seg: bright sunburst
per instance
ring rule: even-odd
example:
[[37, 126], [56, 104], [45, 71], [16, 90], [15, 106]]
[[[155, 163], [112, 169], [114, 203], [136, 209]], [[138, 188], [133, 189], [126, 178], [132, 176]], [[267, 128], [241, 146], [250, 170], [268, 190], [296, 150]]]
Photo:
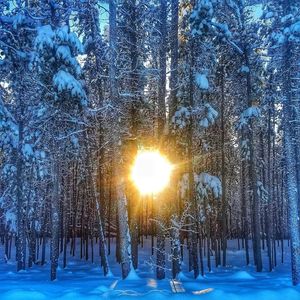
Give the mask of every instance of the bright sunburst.
[[131, 178], [141, 193], [142, 194], [154, 194], [158, 193], [164, 189], [169, 183], [170, 177], [172, 170], [172, 166], [168, 160], [157, 151], [139, 151], [136, 158], [131, 171]]

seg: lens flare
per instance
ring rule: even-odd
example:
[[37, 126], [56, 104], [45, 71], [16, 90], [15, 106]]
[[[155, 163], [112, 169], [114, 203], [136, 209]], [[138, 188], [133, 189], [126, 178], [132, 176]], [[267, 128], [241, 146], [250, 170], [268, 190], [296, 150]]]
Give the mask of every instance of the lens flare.
[[156, 194], [162, 191], [169, 183], [172, 170], [172, 166], [168, 160], [157, 151], [139, 151], [136, 158], [131, 171], [131, 178], [141, 193], [145, 195], [148, 194]]

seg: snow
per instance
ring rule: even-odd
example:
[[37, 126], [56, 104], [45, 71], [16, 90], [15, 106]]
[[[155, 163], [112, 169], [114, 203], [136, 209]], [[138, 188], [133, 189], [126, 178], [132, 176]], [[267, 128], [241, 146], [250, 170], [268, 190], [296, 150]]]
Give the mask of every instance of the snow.
[[[38, 34], [35, 40], [35, 48], [38, 52], [33, 56], [31, 64], [37, 62], [40, 70], [42, 73], [43, 67], [48, 70], [49, 66], [48, 63], [53, 63], [56, 59], [56, 64], [58, 67], [53, 70], [54, 75], [52, 79], [54, 87], [58, 90], [58, 93], [69, 92], [71, 97], [79, 98], [79, 101], [82, 106], [87, 106], [87, 97], [80, 80], [81, 68], [79, 63], [76, 58], [76, 55], [83, 53], [83, 47], [75, 33], [70, 33], [68, 26], [63, 26], [55, 30], [49, 25], [38, 27]], [[60, 95], [55, 95], [56, 99]], [[52, 56], [54, 52], [55, 56]], [[43, 66], [44, 63], [47, 66]], [[42, 115], [43, 111], [41, 111]]]
[[6, 300], [12, 299], [17, 300], [29, 299], [36, 300], [41, 300], [46, 299], [46, 296], [43, 294], [39, 292], [35, 291], [26, 291], [19, 289], [21, 290], [16, 290], [7, 292], [3, 295], [1, 299]]
[[78, 97], [80, 100], [82, 105], [86, 105], [87, 103], [87, 98], [85, 92], [82, 87], [80, 83], [69, 73], [63, 70], [60, 70], [54, 75], [53, 82], [54, 85], [57, 89], [59, 93], [63, 92], [64, 91], [69, 91], [73, 97]]
[[16, 217], [15, 213], [11, 211], [7, 211], [5, 214], [6, 224], [7, 222], [10, 226], [10, 230], [14, 232], [16, 232]]
[[209, 88], [209, 83], [206, 75], [202, 73], [197, 73], [195, 77], [196, 77], [196, 83], [199, 88], [203, 90], [208, 90]]
[[[79, 255], [68, 258], [68, 265], [66, 269], [58, 268], [58, 280], [50, 283], [49, 276], [50, 263], [43, 266], [34, 265], [30, 270], [16, 273], [14, 261], [2, 262], [4, 245], [0, 244], [0, 300], [70, 299], [74, 300], [115, 299], [159, 299], [163, 300], [176, 299], [199, 299], [199, 291], [206, 289], [212, 289], [208, 294], [201, 294], [201, 299], [218, 300], [222, 299], [227, 300], [283, 300], [300, 300], [300, 287], [292, 287], [290, 277], [290, 249], [285, 240], [284, 255], [284, 264], [279, 263], [275, 271], [256, 273], [254, 266], [244, 267], [245, 254], [243, 250], [237, 250], [237, 240], [229, 240], [228, 245], [228, 267], [213, 267], [213, 272], [207, 273], [203, 276], [193, 280], [192, 273], [188, 272], [187, 252], [184, 252], [183, 272], [178, 277], [185, 291], [184, 293], [173, 293], [170, 284], [170, 272], [167, 272], [168, 279], [156, 280], [154, 272], [150, 270], [147, 262], [151, 256], [150, 238], [144, 240], [144, 248], [139, 247], [139, 269], [137, 270], [138, 278], [122, 280], [120, 276], [120, 264], [113, 263], [115, 243], [112, 244], [112, 252], [109, 257], [114, 276], [104, 277], [100, 266], [100, 258], [96, 257], [94, 263], [80, 259]], [[267, 252], [263, 250], [264, 264], [267, 267]], [[276, 250], [280, 256], [280, 245]], [[95, 244], [95, 254], [99, 245]], [[81, 248], [79, 240], [77, 249]], [[251, 253], [251, 262], [253, 262], [252, 251]], [[47, 260], [50, 254], [47, 253]], [[203, 263], [206, 265], [206, 258]]]
[[133, 269], [131, 269], [128, 275], [125, 280], [136, 280], [140, 279], [135, 270]]
[[274, 13], [269, 11], [269, 13], [268, 11], [265, 15], [265, 18], [268, 19], [272, 18], [274, 15]]
[[180, 107], [175, 113], [173, 117], [172, 118], [172, 122], [174, 127], [179, 129], [183, 129], [184, 128], [189, 124], [190, 120], [190, 111], [185, 107]]
[[300, 34], [300, 21], [297, 22], [292, 25], [291, 26], [291, 30], [292, 34]]
[[76, 137], [73, 133], [73, 136], [72, 134], [70, 138], [72, 143], [72, 144], [74, 148], [79, 149], [79, 141], [77, 137], [77, 135]]
[[23, 145], [23, 150], [22, 148], [23, 155], [27, 158], [32, 157], [30, 156], [34, 156], [34, 153], [31, 145], [26, 143], [26, 144]]
[[230, 276], [231, 279], [240, 280], [252, 280], [256, 278], [248, 273], [249, 272], [243, 271], [239, 271]]
[[238, 122], [237, 127], [238, 129], [242, 129], [243, 127], [248, 125], [248, 121], [251, 119], [255, 118], [259, 118], [261, 114], [261, 112], [258, 106], [252, 105], [254, 106], [249, 107], [243, 111]]
[[213, 195], [216, 199], [217, 198], [221, 197], [222, 191], [222, 187], [220, 179], [218, 177], [210, 175], [210, 174], [204, 172], [197, 175], [197, 174], [193, 177], [195, 177], [195, 182], [198, 193], [203, 197], [207, 197], [210, 191]]
[[55, 32], [50, 25], [44, 25], [46, 26], [42, 26], [38, 27], [38, 34], [35, 41], [35, 45], [36, 49], [42, 51], [46, 49], [48, 47], [52, 49], [55, 45], [54, 40], [56, 43], [58, 42], [62, 44], [69, 43], [72, 45], [77, 52], [76, 54], [80, 54], [83, 53], [83, 46], [79, 40], [76, 34], [72, 32], [70, 34], [68, 31], [68, 26], [65, 26], [58, 28]]
[[204, 107], [204, 116], [200, 119], [199, 124], [201, 127], [208, 128], [209, 126], [214, 124], [218, 116], [218, 112], [208, 103], [205, 103], [203, 109]]
[[293, 15], [291, 14], [290, 14], [283, 16], [281, 19], [281, 23], [286, 23], [288, 21], [293, 19]]
[[58, 28], [56, 32], [57, 37], [59, 38], [61, 42], [68, 42], [68, 26], [63, 26], [59, 28]]
[[79, 40], [76, 34], [72, 32], [69, 35], [69, 41], [77, 51], [78, 53], [82, 53], [84, 52], [84, 48], [82, 44]]
[[81, 71], [81, 68], [77, 60], [73, 57], [72, 58], [70, 47], [65, 45], [61, 45], [57, 47], [56, 54], [57, 58], [62, 59], [63, 59], [66, 64], [66, 65], [70, 65], [73, 66], [77, 75], [80, 75]]
[[274, 31], [271, 35], [271, 39], [277, 44], [280, 45], [284, 43], [285, 41], [285, 35], [281, 33], [275, 32]]
[[244, 65], [240, 68], [240, 72], [243, 73], [249, 73], [250, 71], [249, 67]]
[[54, 45], [53, 40], [55, 34], [50, 25], [46, 25], [38, 28], [38, 33], [37, 37], [35, 41], [35, 48], [41, 51], [45, 51], [43, 50], [48, 47], [52, 49]]
[[25, 16], [22, 14], [17, 14], [17, 15], [13, 17], [13, 28], [16, 29], [17, 29], [17, 27], [23, 24], [25, 20]]

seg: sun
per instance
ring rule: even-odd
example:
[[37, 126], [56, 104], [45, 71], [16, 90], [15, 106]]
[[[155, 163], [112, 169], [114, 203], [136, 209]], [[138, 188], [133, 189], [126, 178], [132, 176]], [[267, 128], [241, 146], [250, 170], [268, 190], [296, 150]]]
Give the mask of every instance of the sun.
[[145, 195], [150, 194], [156, 194], [160, 192], [169, 184], [171, 173], [173, 168], [171, 164], [168, 159], [159, 153], [159, 151], [150, 151], [142, 150], [144, 151], [139, 151], [135, 160], [133, 166], [131, 170], [131, 178], [139, 190], [141, 194]]

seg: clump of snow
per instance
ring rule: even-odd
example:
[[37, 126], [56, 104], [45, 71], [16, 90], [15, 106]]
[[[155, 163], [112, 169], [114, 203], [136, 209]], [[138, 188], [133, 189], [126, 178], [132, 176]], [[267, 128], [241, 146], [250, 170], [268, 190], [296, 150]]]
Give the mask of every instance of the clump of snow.
[[6, 211], [5, 216], [5, 223], [8, 224], [9, 224], [10, 229], [12, 232], [16, 232], [16, 227], [17, 221], [15, 213], [11, 211]]
[[111, 270], [109, 269], [106, 275], [106, 278], [113, 278], [114, 276]]
[[196, 173], [195, 178], [196, 189], [199, 195], [203, 198], [207, 198], [210, 192], [211, 193], [212, 193], [215, 198], [220, 198], [222, 194], [222, 187], [220, 179], [217, 177], [204, 172], [197, 175]]
[[235, 273], [231, 275], [230, 274], [230, 278], [237, 280], [252, 280], [256, 278], [254, 277], [247, 272], [245, 271], [239, 271]]
[[69, 34], [69, 41], [77, 51], [77, 52], [82, 54], [84, 52], [84, 48], [82, 44], [79, 40], [76, 34], [72, 32], [70, 33]]
[[56, 34], [58, 38], [58, 40], [59, 38], [61, 42], [67, 42], [68, 40], [68, 26], [64, 25], [66, 26], [63, 26], [57, 29]]
[[285, 35], [279, 32], [273, 32], [271, 35], [271, 39], [275, 44], [280, 45], [284, 43], [286, 38]]
[[264, 203], [267, 203], [269, 194], [267, 190], [264, 187], [262, 182], [261, 181], [257, 181], [257, 192], [258, 196], [262, 199]]
[[27, 159], [34, 156], [34, 153], [31, 145], [27, 143], [23, 145], [22, 150], [23, 154]]
[[76, 97], [80, 99], [81, 104], [85, 106], [87, 103], [87, 97], [85, 92], [82, 88], [81, 84], [69, 73], [63, 70], [61, 70], [53, 76], [53, 83], [54, 85], [57, 89], [59, 93], [66, 91], [70, 92], [72, 97]]
[[202, 73], [196, 73], [195, 78], [197, 86], [202, 90], [208, 90], [209, 88], [209, 84], [206, 74]]
[[249, 140], [247, 139], [245, 139], [241, 141], [241, 148], [242, 160], [248, 160], [250, 159], [250, 155]]
[[185, 107], [180, 107], [175, 113], [173, 117], [172, 118], [173, 127], [177, 129], [182, 129], [186, 127], [190, 122], [190, 119], [191, 115], [189, 110]]
[[178, 276], [177, 274], [177, 279], [179, 279], [181, 281], [186, 281], [190, 280], [183, 272], [179, 272]]
[[208, 128], [209, 126], [214, 124], [218, 116], [218, 112], [208, 103], [204, 104], [204, 116], [200, 119], [199, 124], [201, 127]]
[[179, 193], [181, 197], [181, 199], [185, 199], [186, 196], [188, 192], [189, 183], [188, 182], [188, 174], [186, 173], [184, 174], [183, 174], [179, 181]]
[[206, 280], [206, 276], [204, 275], [203, 277], [200, 273], [196, 279], [197, 280], [202, 281]]
[[62, 59], [67, 65], [71, 65], [74, 69], [77, 75], [80, 75], [81, 71], [81, 68], [79, 64], [75, 58], [71, 56], [71, 51], [69, 47], [69, 46], [64, 45], [60, 45], [56, 50], [56, 54], [57, 58]]
[[249, 67], [244, 65], [240, 68], [240, 72], [243, 73], [249, 73], [250, 71]]
[[3, 166], [2, 167], [2, 172], [3, 174], [8, 176], [10, 175], [14, 175], [16, 172], [16, 167], [12, 164], [8, 163]]
[[70, 140], [71, 138], [71, 142], [74, 148], [79, 149], [79, 141], [77, 137], [76, 135], [75, 137], [74, 133], [72, 136], [71, 134]]
[[264, 17], [266, 18], [264, 19], [269, 19], [273, 17], [274, 15], [274, 13], [270, 11], [266, 13]]
[[251, 119], [260, 117], [261, 113], [259, 107], [254, 105], [250, 107], [249, 107], [243, 112], [242, 113], [239, 120], [237, 124], [237, 128], [240, 129], [241, 129], [246, 126], [248, 126], [249, 120]]
[[47, 48], [51, 48], [52, 49], [54, 45], [54, 41], [53, 40], [55, 36], [55, 34], [50, 25], [46, 25], [38, 28], [38, 34], [35, 40], [35, 48], [42, 52], [46, 51]]
[[20, 14], [21, 13], [17, 14], [17, 15], [13, 17], [13, 25], [14, 29], [17, 29], [17, 27], [23, 24], [26, 18], [25, 18], [24, 14]]
[[290, 26], [291, 33], [296, 35], [300, 34], [300, 21], [297, 22]]
[[200, 35], [204, 34], [209, 31], [210, 28], [211, 30], [211, 20], [213, 16], [214, 11], [212, 1], [208, 0], [200, 0], [195, 8], [192, 12], [190, 16], [190, 22], [192, 25], [192, 34], [195, 35]]
[[281, 23], [287, 23], [285, 22], [289, 21], [293, 19], [293, 15], [291, 14], [290, 14], [283, 16], [281, 19]]
[[139, 280], [140, 278], [137, 274], [134, 268], [131, 268], [131, 269], [128, 275], [125, 279], [126, 280]]
[[[83, 106], [87, 106], [87, 97], [79, 77], [81, 73], [81, 68], [79, 63], [76, 58], [76, 55], [83, 53], [83, 47], [75, 33], [69, 33], [69, 26], [63, 26], [55, 30], [49, 25], [38, 27], [38, 33], [35, 42], [36, 55], [34, 55], [31, 64], [37, 63], [39, 71], [43, 73], [43, 66], [48, 72], [48, 69], [52, 70], [53, 77], [52, 79], [54, 87], [59, 93], [55, 93], [55, 98], [56, 100], [61, 92], [69, 92], [69, 97], [79, 99], [79, 103]], [[53, 62], [57, 62], [54, 65]]]

